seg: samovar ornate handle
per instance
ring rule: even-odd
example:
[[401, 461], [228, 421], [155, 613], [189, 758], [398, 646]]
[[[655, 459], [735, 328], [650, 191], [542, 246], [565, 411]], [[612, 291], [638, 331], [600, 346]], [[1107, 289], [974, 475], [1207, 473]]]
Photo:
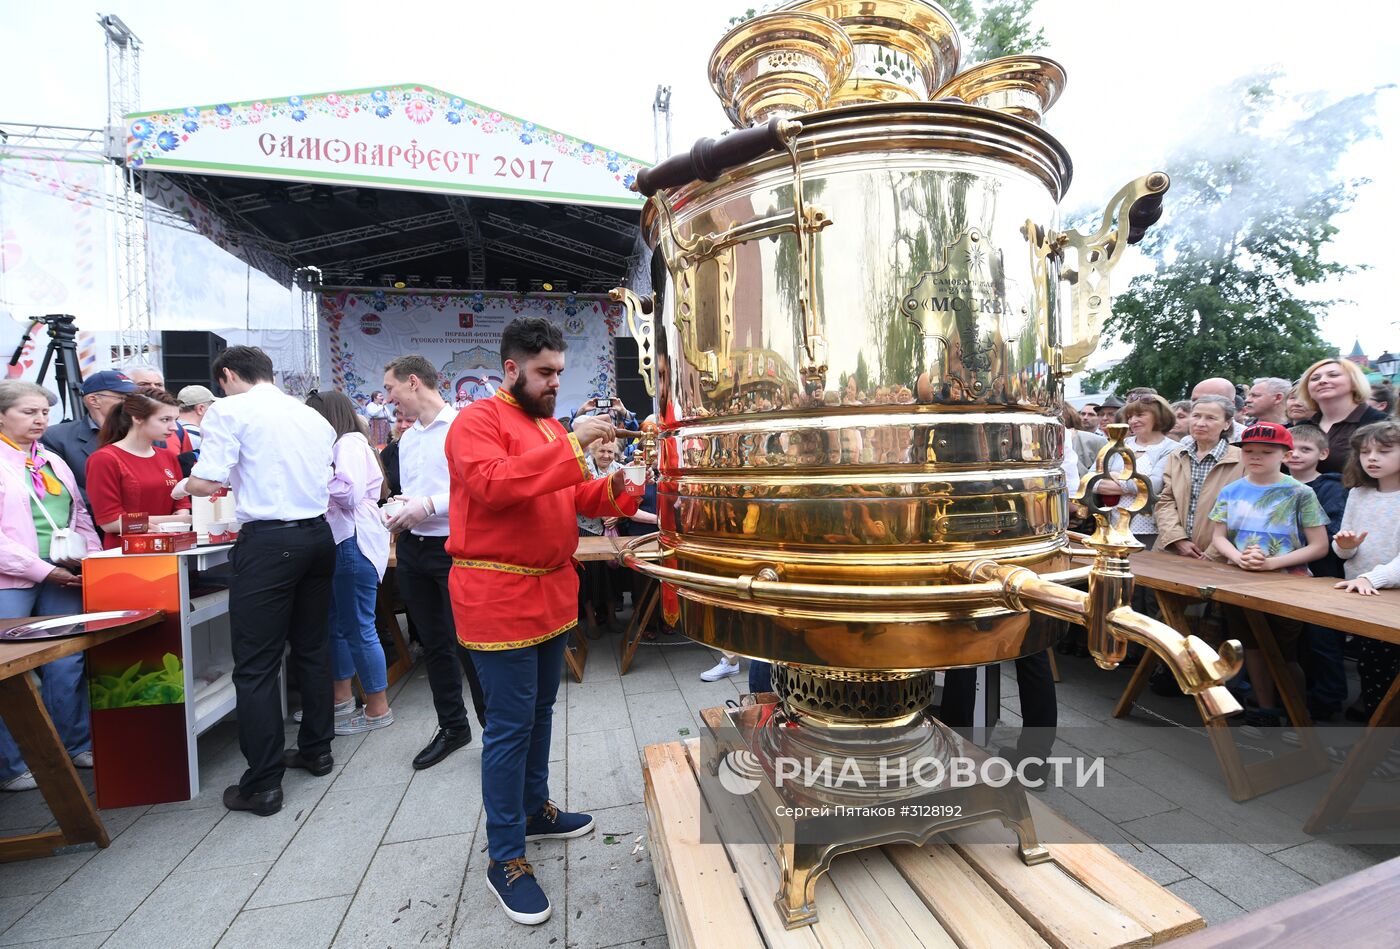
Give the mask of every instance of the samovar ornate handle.
[[618, 287], [609, 291], [609, 297], [613, 302], [622, 303], [630, 334], [638, 344], [638, 369], [648, 394], [656, 398], [656, 384], [654, 363], [655, 341], [655, 325], [654, 321], [655, 295], [650, 293], [643, 298], [627, 288]]
[[1075, 268], [1062, 268], [1059, 277], [1070, 285], [1069, 318], [1051, 340], [1058, 344], [1051, 357], [1057, 373], [1063, 376], [1078, 371], [1098, 346], [1101, 331], [1111, 312], [1110, 272], [1120, 259], [1123, 247], [1139, 243], [1150, 226], [1161, 217], [1164, 196], [1170, 185], [1170, 177], [1163, 172], [1153, 172], [1127, 184], [1108, 202], [1098, 228], [1091, 235], [1072, 230], [1057, 233], [1036, 229], [1026, 236], [1032, 240], [1034, 256], [1041, 258], [1062, 258], [1066, 249], [1075, 251]]

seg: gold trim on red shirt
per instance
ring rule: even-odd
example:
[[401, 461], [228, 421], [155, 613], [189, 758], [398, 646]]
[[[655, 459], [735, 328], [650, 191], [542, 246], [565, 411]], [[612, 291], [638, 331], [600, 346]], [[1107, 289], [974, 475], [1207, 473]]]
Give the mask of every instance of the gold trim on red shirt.
[[572, 447], [583, 477], [585, 481], [591, 480], [591, 475], [587, 465], [582, 447], [576, 435], [571, 432], [567, 437]]
[[543, 635], [524, 640], [499, 643], [493, 642], [471, 642], [464, 640], [459, 637], [458, 641], [461, 646], [469, 650], [478, 651], [497, 651], [534, 646], [567, 632], [577, 626], [577, 619], [575, 618], [559, 628]]
[[474, 569], [490, 570], [507, 573], [530, 576], [543, 576], [553, 573], [562, 568], [562, 566], [551, 568], [535, 568], [512, 564], [492, 561], [457, 558], [453, 558], [453, 566]]

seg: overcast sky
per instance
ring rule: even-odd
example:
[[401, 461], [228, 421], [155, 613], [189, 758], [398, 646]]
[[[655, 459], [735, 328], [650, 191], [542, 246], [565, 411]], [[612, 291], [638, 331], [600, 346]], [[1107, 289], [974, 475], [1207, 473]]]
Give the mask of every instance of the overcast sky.
[[[658, 83], [672, 85], [675, 150], [728, 126], [705, 77], [708, 55], [732, 16], [753, 0], [700, 0], [621, 3], [584, 0], [484, 3], [246, 0], [228, 2], [122, 0], [112, 9], [143, 39], [141, 106], [153, 109], [405, 82], [422, 82], [644, 159], [653, 156], [652, 95]], [[1090, 4], [1065, 0], [1040, 0], [1036, 13], [1050, 40], [1047, 52], [1065, 65], [1068, 89], [1045, 123], [1065, 143], [1076, 163], [1075, 183], [1063, 207], [1070, 210], [1103, 203], [1123, 182], [1153, 169], [1178, 143], [1210, 133], [1195, 117], [1209, 92], [1248, 72], [1275, 66], [1286, 71], [1288, 87], [1337, 98], [1400, 80], [1400, 38], [1389, 3], [1356, 1], [1330, 6], [1286, 0], [1187, 0]], [[106, 121], [103, 39], [90, 0], [5, 1], [5, 81], [0, 87], [0, 120], [94, 127]], [[1327, 339], [1346, 350], [1357, 336], [1372, 355], [1400, 346], [1394, 288], [1394, 222], [1400, 219], [1400, 90], [1390, 90], [1377, 102], [1381, 138], [1361, 144], [1344, 161], [1347, 173], [1372, 178], [1353, 211], [1338, 220], [1337, 259], [1373, 268], [1336, 285], [1328, 294], [1356, 301], [1335, 307], [1323, 328]]]

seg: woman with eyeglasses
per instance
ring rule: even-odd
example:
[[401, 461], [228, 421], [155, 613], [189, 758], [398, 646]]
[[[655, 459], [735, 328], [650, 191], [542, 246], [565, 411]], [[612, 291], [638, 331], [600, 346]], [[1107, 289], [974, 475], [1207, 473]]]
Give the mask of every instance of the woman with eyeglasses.
[[[41, 446], [40, 439], [48, 428], [50, 407], [47, 390], [28, 381], [0, 380], [0, 616], [10, 618], [81, 613], [83, 606], [78, 561], [52, 559], [50, 547], [56, 530], [70, 527], [92, 553], [101, 549], [73, 473], [59, 456]], [[68, 755], [77, 767], [92, 768], [88, 693], [82, 653], [44, 664], [38, 671], [41, 696]], [[0, 721], [0, 791], [32, 791], [37, 785], [4, 723]]]

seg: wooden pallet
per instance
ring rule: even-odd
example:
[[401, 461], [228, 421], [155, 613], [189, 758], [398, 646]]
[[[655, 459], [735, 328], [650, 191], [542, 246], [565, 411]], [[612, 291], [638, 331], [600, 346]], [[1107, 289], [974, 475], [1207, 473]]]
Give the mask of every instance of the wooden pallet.
[[651, 745], [644, 750], [645, 795], [651, 852], [670, 944], [677, 947], [844, 949], [863, 947], [1054, 947], [1078, 949], [1153, 945], [1205, 927], [1201, 914], [1104, 847], [1093, 842], [1032, 798], [1037, 826], [1054, 862], [1026, 868], [1016, 855], [1012, 835], [999, 824], [987, 823], [951, 832], [922, 847], [891, 845], [838, 856], [817, 885], [818, 922], [805, 928], [786, 930], [774, 903], [780, 868], [772, 850], [762, 843], [752, 815], [742, 800], [723, 790], [699, 759], [699, 739]]

